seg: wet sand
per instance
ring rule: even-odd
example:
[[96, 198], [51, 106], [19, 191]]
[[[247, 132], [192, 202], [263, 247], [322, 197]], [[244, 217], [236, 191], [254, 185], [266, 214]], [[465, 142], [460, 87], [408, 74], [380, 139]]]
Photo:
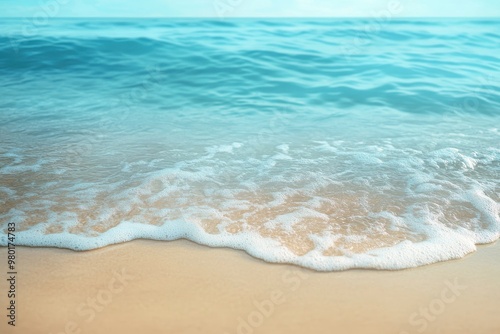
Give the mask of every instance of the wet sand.
[[[382, 333], [386, 334], [427, 333], [500, 333], [500, 243], [480, 246], [478, 251], [462, 259], [399, 271], [352, 270], [343, 272], [322, 273], [282, 264], [271, 264], [252, 258], [240, 250], [207, 248], [184, 240], [172, 242], [138, 240], [92, 251], [78, 252], [62, 249], [17, 247], [17, 270], [16, 327], [7, 326], [7, 279], [2, 279], [0, 283], [2, 317], [0, 333], [92, 334], [107, 333], [242, 333]], [[0, 268], [5, 278], [7, 270], [7, 249], [0, 248]]]

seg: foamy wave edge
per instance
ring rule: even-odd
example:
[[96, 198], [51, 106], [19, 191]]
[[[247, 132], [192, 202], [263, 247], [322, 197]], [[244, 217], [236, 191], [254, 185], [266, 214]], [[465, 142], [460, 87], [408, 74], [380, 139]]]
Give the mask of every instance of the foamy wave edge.
[[[130, 222], [124, 222], [96, 237], [88, 237], [69, 233], [45, 234], [42, 226], [26, 231], [16, 232], [16, 245], [20, 246], [65, 248], [80, 251], [90, 250], [138, 239], [145, 239], [167, 241], [186, 239], [205, 246], [231, 248], [244, 251], [254, 257], [272, 263], [285, 263], [292, 264], [318, 271], [338, 271], [350, 269], [366, 269], [397, 270], [411, 268], [448, 260], [461, 258], [476, 250], [476, 244], [492, 243], [500, 237], [499, 233], [490, 233], [488, 240], [482, 238], [481, 242], [475, 242], [473, 238], [449, 230], [436, 229], [429, 239], [416, 243], [409, 241], [404, 241], [394, 246], [375, 249], [362, 254], [354, 254], [350, 256], [338, 256], [332, 257], [321, 254], [321, 250], [315, 249], [302, 256], [297, 255], [281, 246], [278, 241], [263, 237], [255, 233], [248, 232], [237, 234], [232, 234], [225, 232], [216, 235], [205, 232], [201, 227], [181, 221], [172, 221], [160, 226], [148, 225]], [[0, 238], [0, 246], [8, 246], [7, 235], [3, 234]]]

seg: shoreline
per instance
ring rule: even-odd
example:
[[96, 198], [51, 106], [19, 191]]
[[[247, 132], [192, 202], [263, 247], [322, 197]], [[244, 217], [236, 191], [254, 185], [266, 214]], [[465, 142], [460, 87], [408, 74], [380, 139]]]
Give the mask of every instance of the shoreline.
[[[7, 325], [5, 315], [0, 327], [2, 333], [79, 333], [135, 333], [142, 331], [153, 333], [300, 333], [307, 331], [322, 333], [340, 332], [345, 333], [500, 333], [500, 322], [497, 311], [500, 306], [500, 267], [496, 262], [500, 256], [500, 242], [478, 246], [478, 250], [462, 258], [403, 270], [354, 269], [336, 272], [320, 272], [288, 264], [273, 264], [254, 258], [240, 250], [207, 247], [185, 240], [169, 241], [136, 240], [83, 252], [54, 248], [17, 247], [18, 271], [17, 322], [15, 328]], [[1, 270], [6, 273], [7, 248], [0, 248]], [[0, 292], [8, 291], [7, 280], [1, 280]]]

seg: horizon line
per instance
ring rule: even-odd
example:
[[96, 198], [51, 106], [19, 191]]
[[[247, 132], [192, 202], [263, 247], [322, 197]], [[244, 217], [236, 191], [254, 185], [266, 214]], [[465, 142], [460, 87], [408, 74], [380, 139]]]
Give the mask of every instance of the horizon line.
[[[216, 19], [220, 20], [241, 19], [374, 19], [380, 17], [374, 16], [247, 16], [220, 17], [218, 16], [62, 16], [60, 17], [47, 17], [50, 19], [72, 19], [76, 18], [81, 19]], [[500, 19], [500, 16], [407, 16], [409, 17], [401, 16], [396, 16], [387, 19], [389, 20], [412, 19]], [[0, 18], [13, 19], [29, 19], [29, 16], [0, 16]]]

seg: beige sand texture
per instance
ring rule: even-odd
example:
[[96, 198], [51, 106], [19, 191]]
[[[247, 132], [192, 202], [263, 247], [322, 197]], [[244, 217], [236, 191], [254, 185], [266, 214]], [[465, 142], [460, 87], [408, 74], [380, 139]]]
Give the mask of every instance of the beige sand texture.
[[[205, 247], [183, 240], [172, 242], [136, 241], [85, 252], [48, 248], [17, 247], [17, 314], [16, 327], [7, 326], [7, 279], [2, 279], [0, 285], [2, 316], [0, 333], [88, 334], [111, 333], [230, 333], [375, 333], [379, 334], [434, 333], [455, 333], [491, 334], [500, 333], [500, 244], [480, 246], [478, 251], [462, 259], [400, 271], [354, 270], [340, 272], [320, 273], [285, 264], [270, 264], [253, 258], [241, 251]], [[0, 271], [6, 276], [7, 248], [0, 248]]]

